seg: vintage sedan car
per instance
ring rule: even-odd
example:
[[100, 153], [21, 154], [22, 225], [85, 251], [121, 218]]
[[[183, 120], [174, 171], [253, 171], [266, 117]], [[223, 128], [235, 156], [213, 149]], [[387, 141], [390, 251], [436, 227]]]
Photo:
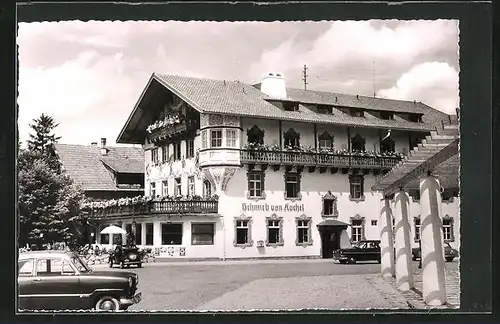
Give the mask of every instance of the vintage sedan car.
[[[446, 262], [452, 262], [459, 255], [458, 250], [455, 249], [451, 247], [449, 243], [445, 243], [444, 245], [444, 249], [445, 257]], [[412, 249], [412, 261], [416, 261], [421, 258], [421, 251], [420, 247], [417, 247]]]
[[124, 246], [118, 245], [113, 253], [110, 254], [108, 262], [110, 268], [112, 268], [114, 264], [118, 264], [122, 269], [126, 267], [130, 267], [130, 265], [135, 265], [140, 268], [142, 265], [143, 253], [135, 246]]
[[352, 264], [358, 261], [376, 261], [380, 264], [381, 258], [380, 240], [364, 240], [354, 244], [351, 248], [339, 249], [334, 252], [333, 259], [339, 261], [341, 264], [350, 263]]
[[18, 309], [23, 310], [72, 310], [87, 309], [111, 311], [125, 310], [132, 305], [139, 303], [143, 297], [138, 289], [139, 278], [137, 274], [129, 272], [93, 271], [82, 258], [74, 252], [56, 251], [36, 251], [20, 253], [18, 260], [18, 295], [19, 299]]

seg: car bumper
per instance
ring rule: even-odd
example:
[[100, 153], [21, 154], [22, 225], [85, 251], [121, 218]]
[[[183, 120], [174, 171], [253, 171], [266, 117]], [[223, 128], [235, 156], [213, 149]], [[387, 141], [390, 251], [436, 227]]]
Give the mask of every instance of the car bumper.
[[124, 264], [141, 264], [142, 262], [142, 260], [124, 260]]
[[333, 260], [338, 261], [344, 261], [348, 260], [348, 257], [343, 255], [334, 255], [333, 258]]
[[134, 296], [126, 298], [121, 298], [120, 301], [121, 306], [129, 306], [131, 305], [140, 303], [142, 300], [142, 293], [139, 291], [137, 291], [134, 295]]

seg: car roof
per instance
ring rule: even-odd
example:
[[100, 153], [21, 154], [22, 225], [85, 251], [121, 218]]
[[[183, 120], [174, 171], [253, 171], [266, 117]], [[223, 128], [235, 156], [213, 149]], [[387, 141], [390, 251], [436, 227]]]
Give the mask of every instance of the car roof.
[[48, 250], [44, 250], [46, 251], [35, 251], [23, 252], [19, 254], [19, 260], [27, 259], [32, 258], [54, 257], [61, 257], [70, 256], [74, 255], [74, 252], [68, 251]]

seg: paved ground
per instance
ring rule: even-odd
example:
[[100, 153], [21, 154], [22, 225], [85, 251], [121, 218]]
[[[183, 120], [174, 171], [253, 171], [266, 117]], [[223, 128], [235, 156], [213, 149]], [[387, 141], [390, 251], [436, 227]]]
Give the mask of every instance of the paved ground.
[[[166, 263], [146, 263], [143, 268], [129, 270], [140, 274], [139, 288], [143, 294], [143, 301], [129, 310], [211, 310], [296, 309], [313, 308], [342, 309], [397, 308], [409, 308], [405, 298], [393, 288], [389, 282], [379, 279], [380, 264], [374, 263], [341, 265], [330, 260], [275, 260], [269, 261], [254, 260], [250, 261], [229, 261]], [[113, 271], [123, 271], [116, 267]]]

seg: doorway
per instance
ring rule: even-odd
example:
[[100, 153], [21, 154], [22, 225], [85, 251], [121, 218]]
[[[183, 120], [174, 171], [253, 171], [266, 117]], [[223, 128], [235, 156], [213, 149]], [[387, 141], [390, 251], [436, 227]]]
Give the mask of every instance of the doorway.
[[337, 226], [324, 226], [319, 229], [320, 231], [320, 235], [322, 243], [321, 254], [321, 258], [332, 258], [334, 251], [340, 248], [340, 243], [341, 227]]

